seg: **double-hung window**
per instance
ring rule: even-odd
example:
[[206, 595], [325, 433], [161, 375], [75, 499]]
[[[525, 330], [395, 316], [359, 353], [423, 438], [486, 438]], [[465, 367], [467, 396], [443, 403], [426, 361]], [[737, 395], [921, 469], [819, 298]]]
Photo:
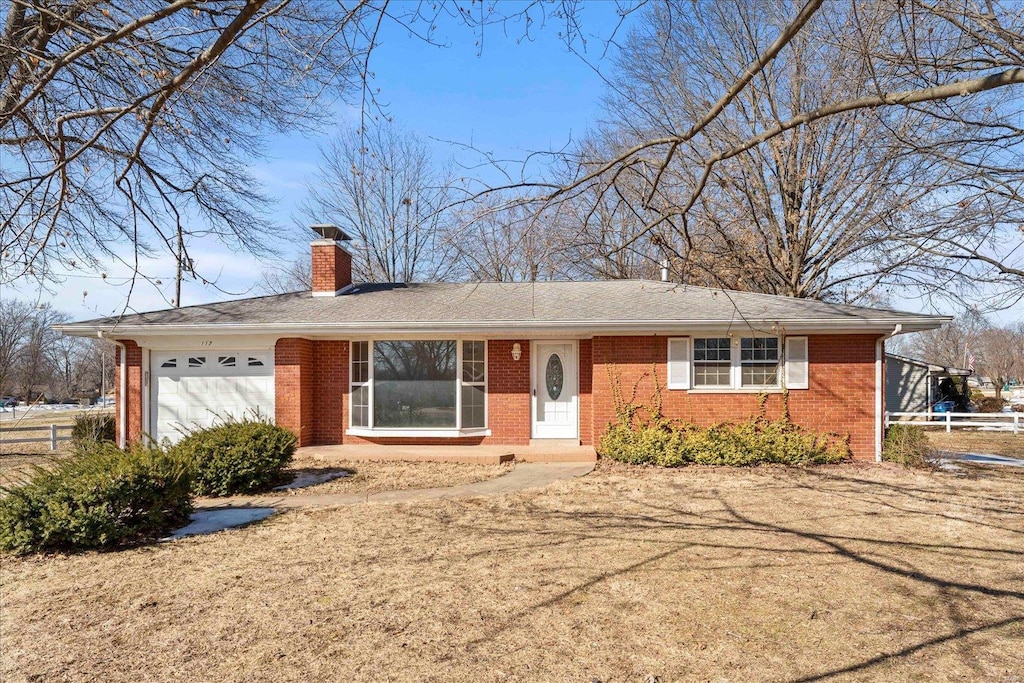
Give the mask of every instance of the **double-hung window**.
[[727, 388], [731, 386], [732, 365], [731, 352], [731, 339], [727, 337], [694, 338], [693, 383], [695, 388]]
[[485, 383], [485, 341], [462, 341], [461, 413], [461, 428], [485, 428], [485, 398], [486, 394]]
[[807, 337], [786, 337], [785, 357], [783, 361], [783, 338], [771, 336], [730, 337], [726, 336], [707, 336], [690, 338], [668, 338], [668, 389], [723, 390], [763, 389], [780, 388], [784, 371], [788, 388], [807, 388]]
[[350, 392], [351, 412], [351, 427], [370, 427], [370, 343], [366, 341], [352, 342], [351, 349]]
[[780, 350], [779, 339], [775, 337], [745, 337], [740, 340], [741, 386], [745, 388], [775, 387], [779, 385]]
[[430, 430], [446, 434], [455, 430], [486, 428], [486, 345], [484, 341], [432, 340], [374, 340], [351, 342], [350, 427], [366, 430]]

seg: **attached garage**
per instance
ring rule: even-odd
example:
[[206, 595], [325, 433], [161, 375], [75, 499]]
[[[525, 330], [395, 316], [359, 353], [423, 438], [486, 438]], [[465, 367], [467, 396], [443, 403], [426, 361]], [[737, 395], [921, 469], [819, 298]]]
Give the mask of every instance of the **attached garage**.
[[157, 442], [166, 438], [176, 442], [185, 430], [206, 427], [229, 419], [257, 415], [273, 419], [275, 406], [273, 351], [193, 351], [154, 352], [151, 359], [152, 395], [151, 435]]

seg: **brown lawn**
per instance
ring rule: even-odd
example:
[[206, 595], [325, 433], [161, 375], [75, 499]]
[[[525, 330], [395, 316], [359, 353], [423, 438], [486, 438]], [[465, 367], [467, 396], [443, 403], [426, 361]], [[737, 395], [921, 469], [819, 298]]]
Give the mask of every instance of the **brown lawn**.
[[350, 474], [346, 477], [317, 485], [293, 490], [295, 494], [358, 493], [372, 493], [384, 491], [458, 486], [495, 478], [511, 471], [511, 465], [488, 465], [418, 462], [372, 462], [324, 461], [299, 455], [294, 461], [290, 469], [297, 472], [319, 473], [343, 470]]
[[992, 454], [1013, 457], [1024, 457], [1024, 433], [1016, 435], [1009, 432], [977, 431], [962, 429], [949, 432], [933, 430], [927, 431], [928, 438], [932, 447], [938, 450], [966, 453], [975, 453]]
[[967, 477], [887, 466], [842, 466], [804, 470], [779, 468], [655, 470], [603, 465], [587, 477], [505, 497], [284, 512], [259, 525], [202, 538], [124, 551], [3, 561], [0, 624], [0, 680], [110, 681], [569, 681], [782, 680], [1020, 680], [1024, 630], [1024, 476], [982, 469]]

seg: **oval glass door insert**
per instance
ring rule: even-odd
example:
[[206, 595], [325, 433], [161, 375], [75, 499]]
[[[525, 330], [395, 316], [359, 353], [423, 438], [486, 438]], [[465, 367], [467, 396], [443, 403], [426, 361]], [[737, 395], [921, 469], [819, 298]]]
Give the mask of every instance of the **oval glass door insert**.
[[547, 363], [545, 375], [545, 383], [548, 394], [552, 400], [557, 400], [559, 397], [563, 388], [564, 380], [564, 371], [562, 362], [558, 354], [552, 354]]

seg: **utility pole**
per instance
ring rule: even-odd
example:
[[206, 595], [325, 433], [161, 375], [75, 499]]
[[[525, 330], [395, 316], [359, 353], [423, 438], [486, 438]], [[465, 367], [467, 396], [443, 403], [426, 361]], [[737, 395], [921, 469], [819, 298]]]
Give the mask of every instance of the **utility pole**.
[[183, 242], [183, 230], [179, 223], [177, 230], [177, 247], [176, 270], [175, 293], [174, 304], [175, 308], [181, 307], [181, 287], [183, 271], [183, 259], [184, 255]]

